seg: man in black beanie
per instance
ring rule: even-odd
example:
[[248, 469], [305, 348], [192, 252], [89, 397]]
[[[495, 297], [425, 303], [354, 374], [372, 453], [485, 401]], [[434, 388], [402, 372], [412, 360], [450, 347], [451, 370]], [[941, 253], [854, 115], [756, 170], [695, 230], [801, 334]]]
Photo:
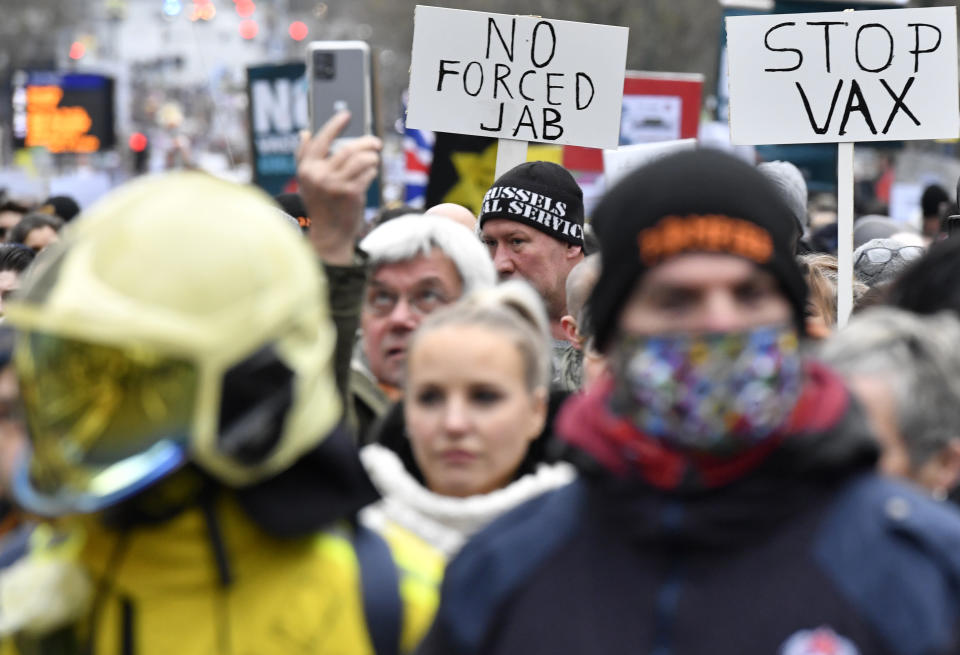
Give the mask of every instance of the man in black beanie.
[[536, 161], [520, 164], [501, 176], [485, 195], [478, 223], [483, 242], [487, 245], [501, 279], [523, 278], [537, 290], [546, 305], [554, 337], [560, 340], [566, 339], [559, 320], [566, 314], [566, 279], [569, 273], [584, 257], [584, 215], [582, 191], [570, 173], [561, 166], [550, 162]]
[[678, 655], [898, 655], [960, 652], [960, 514], [874, 473], [878, 447], [859, 408], [834, 372], [800, 355], [807, 290], [789, 247], [794, 217], [769, 182], [751, 166], [716, 151], [693, 151], [666, 157], [631, 174], [607, 194], [594, 215], [602, 252], [602, 273], [588, 304], [597, 347], [607, 356], [612, 374], [567, 404], [555, 425], [581, 475], [575, 483], [514, 510], [474, 538], [448, 567], [436, 622], [420, 651], [425, 654], [600, 653], [672, 653]]
[[560, 165], [543, 161], [521, 163], [501, 176], [485, 195], [478, 222], [481, 238], [489, 250], [500, 279], [522, 278], [531, 284], [543, 299], [551, 324], [552, 341], [553, 388], [564, 389], [565, 365], [573, 348], [560, 322], [566, 314], [566, 283], [569, 273], [584, 257], [584, 215], [582, 191], [570, 173]]

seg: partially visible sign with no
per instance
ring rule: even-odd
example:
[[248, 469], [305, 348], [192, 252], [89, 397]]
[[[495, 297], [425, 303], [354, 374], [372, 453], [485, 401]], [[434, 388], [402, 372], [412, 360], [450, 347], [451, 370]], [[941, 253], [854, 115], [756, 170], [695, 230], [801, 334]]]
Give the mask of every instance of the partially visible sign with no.
[[618, 145], [628, 32], [627, 28], [425, 6], [416, 6], [410, 81], [410, 100], [406, 124], [413, 128], [557, 144], [612, 148]]
[[247, 68], [251, 139], [255, 182], [272, 195], [296, 189], [296, 168], [295, 155], [299, 142], [301, 130], [309, 129], [305, 63], [296, 63], [253, 66]]
[[960, 105], [958, 90], [956, 7], [728, 17], [726, 23], [728, 50], [731, 140], [738, 145], [933, 139], [960, 137]]

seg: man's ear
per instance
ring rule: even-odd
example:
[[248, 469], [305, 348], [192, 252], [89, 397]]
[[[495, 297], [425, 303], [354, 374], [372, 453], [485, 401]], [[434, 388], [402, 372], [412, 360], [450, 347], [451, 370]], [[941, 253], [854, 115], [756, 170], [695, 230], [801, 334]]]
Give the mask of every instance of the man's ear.
[[566, 259], [571, 260], [577, 259], [583, 255], [583, 248], [581, 245], [577, 245], [568, 243], [566, 245]]
[[564, 315], [561, 319], [560, 324], [568, 341], [578, 350], [582, 349], [582, 339], [579, 334], [578, 325], [576, 319], [570, 315]]

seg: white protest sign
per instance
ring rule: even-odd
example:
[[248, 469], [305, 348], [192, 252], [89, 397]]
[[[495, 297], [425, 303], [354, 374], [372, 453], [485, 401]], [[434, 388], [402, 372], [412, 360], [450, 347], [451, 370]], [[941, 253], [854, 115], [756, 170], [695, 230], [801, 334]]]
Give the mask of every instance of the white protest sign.
[[417, 5], [416, 9], [407, 116], [407, 127], [516, 140], [612, 149], [618, 144], [628, 36], [627, 28]]
[[696, 148], [697, 139], [682, 139], [679, 140], [621, 146], [616, 150], [608, 149], [603, 151], [603, 160], [606, 189], [611, 188], [625, 176], [633, 170], [648, 163], [653, 160], [683, 150], [690, 150]]
[[957, 138], [960, 134], [960, 104], [958, 94], [956, 7], [727, 17], [731, 139], [735, 145], [745, 145]]

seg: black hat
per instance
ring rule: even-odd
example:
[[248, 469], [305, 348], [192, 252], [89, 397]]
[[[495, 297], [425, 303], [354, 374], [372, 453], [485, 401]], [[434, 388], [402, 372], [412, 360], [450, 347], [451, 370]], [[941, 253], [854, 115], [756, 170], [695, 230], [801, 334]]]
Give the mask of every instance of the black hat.
[[744, 257], [772, 273], [792, 306], [798, 331], [803, 335], [807, 288], [790, 246], [796, 219], [778, 191], [761, 172], [739, 159], [715, 150], [695, 150], [664, 157], [631, 173], [607, 193], [594, 213], [593, 225], [600, 238], [602, 257], [601, 275], [588, 302], [598, 348], [605, 349], [614, 332], [620, 312], [630, 292], [646, 271], [673, 256], [689, 252], [716, 252]]
[[479, 218], [480, 230], [489, 218], [502, 218], [517, 221], [539, 230], [560, 241], [582, 246], [584, 238], [583, 229], [584, 219], [583, 196], [582, 191], [570, 173], [563, 167], [552, 162], [536, 161], [518, 165], [501, 176], [485, 194]]
[[[941, 204], [949, 203], [949, 197], [947, 192], [943, 187], [938, 184], [930, 184], [923, 191], [921, 199], [921, 207], [924, 216], [938, 216]], [[960, 188], [960, 181], [958, 181], [958, 188]]]
[[80, 212], [80, 208], [78, 204], [72, 197], [61, 195], [59, 196], [53, 196], [47, 199], [43, 204], [44, 209], [49, 208], [49, 212], [54, 214], [66, 222], [73, 220]]

